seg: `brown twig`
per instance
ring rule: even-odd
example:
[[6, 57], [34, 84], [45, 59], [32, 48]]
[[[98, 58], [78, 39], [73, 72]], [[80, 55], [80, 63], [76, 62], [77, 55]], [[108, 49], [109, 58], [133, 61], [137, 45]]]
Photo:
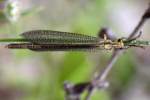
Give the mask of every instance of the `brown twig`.
[[[99, 71], [97, 76], [93, 78], [94, 79], [89, 82], [86, 82], [75, 84], [68, 83], [64, 84], [64, 88], [66, 93], [66, 99], [69, 100], [80, 100], [80, 97], [82, 93], [86, 90], [88, 91], [87, 95], [85, 96], [85, 100], [90, 100], [92, 94], [95, 89], [104, 88], [108, 87], [108, 81], [107, 83], [106, 79], [113, 66], [119, 57], [125, 50], [123, 50], [115, 49], [109, 61], [104, 70], [100, 71], [102, 70]], [[130, 40], [135, 38], [138, 36], [136, 36], [138, 32], [142, 27], [146, 21], [146, 20], [150, 18], [150, 4], [148, 8], [145, 12], [137, 25], [134, 29], [132, 33], [129, 35], [128, 40]], [[106, 30], [101, 31], [105, 34]], [[100, 34], [99, 34], [100, 36], [102, 35]]]
[[[95, 84], [95, 82], [100, 84], [100, 83], [105, 81], [107, 77], [113, 66], [117, 60], [119, 56], [123, 53], [124, 50], [115, 50], [112, 55], [112, 56], [108, 62], [108, 63], [105, 68], [102, 72], [100, 70], [99, 73], [94, 80], [93, 82], [92, 80], [92, 84], [94, 84], [92, 87], [93, 88], [89, 90], [85, 98], [85, 100], [90, 100], [90, 98], [93, 92], [97, 86], [94, 86]], [[146, 21], [146, 20], [150, 18], [150, 3], [149, 6], [147, 10], [146, 10], [138, 24], [134, 29], [133, 31], [128, 38], [129, 39], [130, 39], [134, 38], [137, 34], [138, 32], [142, 27]]]

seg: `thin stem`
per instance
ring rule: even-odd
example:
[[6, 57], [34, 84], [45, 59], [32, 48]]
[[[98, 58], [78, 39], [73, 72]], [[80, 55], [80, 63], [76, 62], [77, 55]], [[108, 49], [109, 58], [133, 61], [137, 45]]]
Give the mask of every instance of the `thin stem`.
[[99, 73], [99, 74], [96, 78], [96, 80], [99, 80], [101, 82], [105, 80], [108, 74], [117, 60], [118, 56], [119, 58], [119, 53], [121, 53], [121, 51], [119, 50], [115, 50], [113, 54], [112, 55], [112, 56], [108, 62], [109, 63], [105, 66], [108, 66], [102, 71], [104, 72]]
[[0, 42], [28, 42], [28, 40], [26, 39], [19, 38], [21, 39], [16, 38], [12, 39], [13, 38], [8, 38], [4, 39], [0, 39]]
[[[95, 80], [92, 81], [96, 81], [100, 83], [106, 79], [113, 66], [117, 60], [119, 56], [120, 55], [124, 52], [123, 51], [117, 50], [115, 50], [112, 55], [108, 63], [102, 73], [101, 74], [101, 70], [100, 69], [99, 73], [95, 79]], [[136, 37], [136, 35], [141, 28], [144, 24], [146, 21], [146, 19], [149, 17], [143, 17], [143, 16], [148, 15], [146, 14], [150, 12], [149, 9], [150, 11], [150, 4], [148, 8], [146, 11], [143, 15], [142, 17], [138, 24], [137, 25], [134, 29], [133, 31], [128, 38], [128, 39], [132, 39], [135, 35]], [[96, 87], [97, 86], [93, 86], [92, 90], [88, 91], [87, 96], [86, 94], [85, 100], [90, 100], [90, 98], [93, 92], [92, 92]]]
[[142, 27], [144, 24], [146, 20], [147, 19], [143, 19], [143, 17], [138, 24], [130, 35], [129, 35], [128, 39], [130, 39], [134, 38], [134, 37]]

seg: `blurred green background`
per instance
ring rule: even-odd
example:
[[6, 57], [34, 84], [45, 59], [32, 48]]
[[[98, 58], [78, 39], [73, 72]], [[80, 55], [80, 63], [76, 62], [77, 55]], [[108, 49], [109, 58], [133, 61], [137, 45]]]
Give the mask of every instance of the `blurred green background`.
[[[0, 38], [8, 38], [19, 37], [19, 34], [26, 31], [38, 29], [44, 29], [61, 31], [74, 32], [95, 36], [97, 36], [98, 31], [103, 27], [108, 27], [114, 32], [117, 37], [126, 37], [130, 34], [144, 12], [148, 5], [149, 0], [0, 0]], [[98, 70], [103, 69], [107, 63], [111, 55], [112, 51], [88, 52], [35, 52], [27, 50], [9, 50], [4, 48], [4, 44], [1, 44], [0, 49], [0, 100], [64, 100], [63, 82], [67, 81], [77, 83], [81, 82], [88, 81], [94, 76], [94, 72]], [[110, 87], [106, 90], [101, 90], [94, 93], [91, 100], [149, 100], [150, 96], [150, 84], [149, 86], [150, 80], [150, 58], [149, 47], [144, 50], [135, 48], [129, 50], [122, 55], [114, 66], [113, 70], [112, 70], [108, 79], [110, 82]], [[143, 34], [142, 39], [149, 39], [149, 23], [147, 23], [142, 30]]]

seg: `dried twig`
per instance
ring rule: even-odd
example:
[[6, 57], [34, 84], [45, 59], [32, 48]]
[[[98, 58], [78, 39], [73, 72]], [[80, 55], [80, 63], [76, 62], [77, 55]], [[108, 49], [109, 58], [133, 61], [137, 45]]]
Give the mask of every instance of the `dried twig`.
[[[85, 100], [90, 100], [90, 98], [92, 94], [95, 89], [104, 88], [108, 87], [109, 83], [106, 80], [107, 77], [113, 66], [117, 60], [119, 56], [123, 53], [124, 50], [115, 49], [109, 61], [108, 62], [108, 63], [103, 71], [100, 70], [98, 73], [98, 74], [94, 79], [89, 82], [86, 82], [73, 85], [72, 84], [68, 84], [68, 83], [64, 85], [65, 93], [66, 91], [66, 96], [67, 100], [80, 100], [80, 97], [82, 93], [86, 90], [88, 91], [87, 95], [85, 96]], [[136, 36], [138, 32], [142, 27], [147, 20], [148, 19], [150, 18], [150, 4], [147, 10], [146, 10], [138, 24], [128, 38], [128, 40], [134, 39]], [[149, 45], [149, 42], [148, 41], [144, 42], [146, 41], [140, 41], [141, 44], [143, 44], [143, 43], [147, 45]], [[106, 30], [102, 30], [102, 34], [106, 32], [107, 34]], [[104, 36], [100, 34], [99, 34], [99, 36]], [[139, 43], [139, 41], [136, 42]], [[130, 42], [129, 43], [130, 45]]]
[[[97, 82], [100, 84], [100, 83], [105, 81], [105, 80], [112, 68], [115, 63], [120, 55], [122, 54], [124, 50], [123, 51], [121, 50], [115, 50], [113, 54], [112, 55], [112, 56], [109, 61], [104, 70], [102, 71], [104, 72], [99, 71], [99, 73], [95, 79], [94, 82], [98, 83]], [[146, 10], [138, 24], [128, 38], [129, 39], [131, 39], [135, 37], [140, 29], [141, 29], [144, 24], [147, 20], [148, 19], [150, 18], [150, 3], [149, 6], [147, 10]], [[88, 92], [87, 97], [86, 95], [85, 100], [90, 100], [90, 98], [92, 94], [92, 91], [98, 86], [92, 86], [94, 87], [90, 90]]]

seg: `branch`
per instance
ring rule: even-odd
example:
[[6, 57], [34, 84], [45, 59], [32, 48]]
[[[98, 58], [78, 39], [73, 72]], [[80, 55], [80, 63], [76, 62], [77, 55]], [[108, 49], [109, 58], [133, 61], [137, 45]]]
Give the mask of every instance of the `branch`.
[[142, 17], [140, 21], [136, 27], [134, 28], [133, 32], [129, 35], [128, 39], [130, 39], [134, 37], [144, 24], [150, 17], [150, 2], [149, 5]]
[[[115, 50], [113, 54], [112, 55], [112, 56], [108, 62], [108, 63], [103, 71], [102, 70], [102, 73], [100, 69], [99, 73], [92, 83], [93, 87], [92, 85], [93, 88], [90, 90], [88, 92], [85, 98], [85, 100], [90, 100], [90, 98], [93, 92], [91, 91], [95, 91], [93, 90], [97, 87], [97, 83], [100, 84], [102, 83], [100, 82], [104, 82], [112, 68], [115, 63], [120, 55], [122, 54], [124, 50], [123, 51], [121, 50]], [[141, 29], [144, 24], [147, 20], [148, 19], [150, 18], [150, 3], [148, 7], [148, 8], [143, 15], [141, 19], [137, 25], [134, 29], [133, 31], [128, 38], [129, 39], [131, 39], [135, 37], [140, 29]]]
[[[101, 69], [98, 73], [97, 76], [93, 78], [94, 79], [89, 82], [87, 82], [76, 84], [65, 83], [64, 88], [64, 89], [66, 93], [66, 99], [69, 100], [80, 100], [81, 94], [86, 90], [88, 91], [86, 97], [85, 95], [85, 100], [90, 100], [90, 98], [94, 90], [97, 89], [107, 88], [109, 84], [106, 80], [107, 77], [113, 66], [117, 60], [118, 58], [125, 50], [123, 50], [115, 49], [109, 61], [108, 60], [108, 64], [105, 67], [105, 69], [101, 71]], [[136, 36], [138, 32], [142, 27], [147, 20], [148, 19], [150, 18], [150, 3], [148, 8], [143, 15], [140, 20], [136, 27], [135, 27], [133, 31], [127, 39], [126, 46], [148, 46], [150, 45], [150, 41], [139, 41], [135, 40], [136, 41], [132, 41], [130, 40], [135, 39]], [[107, 33], [107, 30], [102, 30], [103, 31], [100, 31], [103, 33], [98, 35], [100, 36], [104, 36], [103, 35], [101, 35], [106, 33]], [[111, 37], [110, 37], [110, 38], [114, 39]], [[107, 36], [108, 35], [110, 34], [107, 34]]]

